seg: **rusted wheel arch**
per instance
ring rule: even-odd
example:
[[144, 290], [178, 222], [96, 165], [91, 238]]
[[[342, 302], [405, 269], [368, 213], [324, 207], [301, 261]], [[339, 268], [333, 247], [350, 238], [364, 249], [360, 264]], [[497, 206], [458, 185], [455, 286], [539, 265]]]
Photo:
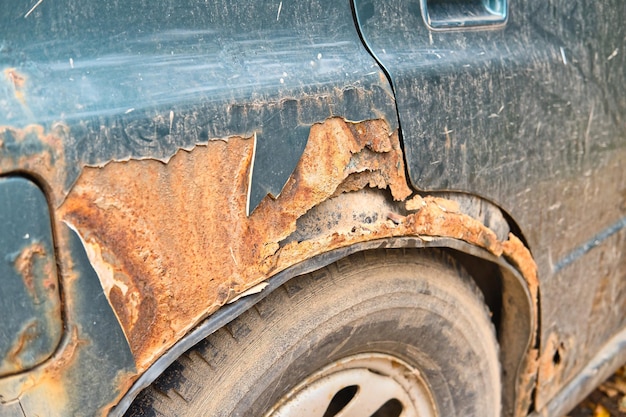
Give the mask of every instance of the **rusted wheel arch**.
[[[102, 166], [86, 167], [56, 212], [58, 221], [66, 224], [78, 234], [110, 304], [124, 332], [139, 374], [144, 374], [117, 409], [123, 410], [141, 387], [151, 382], [176, 357], [194, 343], [190, 335], [199, 334], [201, 339], [239, 314], [226, 304], [269, 281], [270, 287], [308, 270], [313, 270], [353, 252], [378, 247], [447, 247], [476, 257], [503, 263], [501, 274], [505, 309], [500, 333], [507, 381], [505, 406], [520, 415], [527, 413], [536, 372], [535, 334], [538, 283], [535, 263], [525, 245], [510, 231], [500, 209], [472, 195], [468, 206], [460, 195], [417, 195], [407, 182], [399, 135], [383, 120], [352, 122], [334, 117], [312, 126], [305, 151], [285, 187], [277, 198], [266, 197], [252, 213], [247, 213], [247, 196], [255, 139], [238, 137], [216, 138], [188, 149], [180, 149], [167, 160], [136, 159], [113, 161]], [[253, 298], [246, 298], [234, 304], [243, 311]]]
[[[529, 409], [534, 383], [533, 375], [525, 375], [530, 362], [534, 362], [535, 322], [536, 313], [531, 291], [521, 273], [505, 259], [494, 255], [485, 250], [457, 239], [439, 237], [424, 239], [409, 237], [396, 237], [362, 242], [320, 254], [284, 270], [268, 279], [263, 291], [242, 298], [218, 310], [180, 340], [145, 371], [110, 413], [111, 417], [122, 416], [140, 391], [154, 382], [165, 369], [184, 353], [206, 337], [223, 327], [291, 279], [304, 274], [313, 272], [338, 261], [354, 253], [383, 248], [391, 250], [400, 250], [410, 248], [419, 248], [426, 250], [433, 248], [445, 249], [463, 265], [467, 268], [483, 292], [490, 290], [485, 286], [491, 282], [500, 294], [502, 310], [497, 324], [498, 338], [503, 372], [503, 402], [504, 410], [516, 410], [515, 416]], [[487, 273], [480, 277], [474, 276], [481, 271], [490, 271], [496, 274]], [[497, 305], [487, 302], [492, 312]], [[494, 299], [486, 295], [487, 300]]]

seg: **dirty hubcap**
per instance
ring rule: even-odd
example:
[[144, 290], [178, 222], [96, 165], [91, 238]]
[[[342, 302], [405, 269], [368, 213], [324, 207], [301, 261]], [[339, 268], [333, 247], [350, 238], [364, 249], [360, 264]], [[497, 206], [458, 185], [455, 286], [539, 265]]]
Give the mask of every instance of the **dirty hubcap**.
[[312, 375], [287, 394], [267, 413], [265, 417], [437, 417], [437, 415], [431, 394], [419, 371], [405, 362], [388, 354], [371, 353], [352, 356], [333, 363]]

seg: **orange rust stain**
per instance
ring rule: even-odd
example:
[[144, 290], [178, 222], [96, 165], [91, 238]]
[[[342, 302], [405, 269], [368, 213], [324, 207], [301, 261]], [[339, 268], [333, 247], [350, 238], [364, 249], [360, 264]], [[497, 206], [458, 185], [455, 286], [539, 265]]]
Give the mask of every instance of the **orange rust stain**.
[[524, 245], [522, 241], [510, 232], [509, 239], [503, 243], [504, 256], [516, 267], [525, 278], [529, 287], [529, 290], [535, 303], [537, 303], [539, 281], [538, 280], [537, 267], [529, 250]]
[[[23, 249], [15, 261], [14, 266], [23, 279], [25, 286], [36, 303], [39, 301], [37, 292], [35, 286], [35, 267], [36, 257], [46, 257], [46, 252], [44, 247], [39, 243], [34, 243]], [[46, 276], [49, 276], [51, 271], [47, 271]]]
[[559, 342], [556, 334], [550, 334], [547, 340], [543, 340], [543, 349], [546, 353], [540, 358], [539, 367], [539, 378], [545, 383], [554, 383], [554, 377], [556, 376], [555, 369], [558, 363], [555, 363], [555, 358], [557, 351], [560, 356], [563, 353], [559, 351]]
[[13, 87], [15, 96], [17, 100], [21, 102], [22, 104], [26, 104], [24, 92], [24, 87], [25, 89], [27, 79], [25, 75], [21, 74], [16, 68], [8, 68], [4, 70], [5, 78], [10, 82]]
[[426, 240], [433, 237], [450, 237], [462, 240], [483, 248], [499, 257], [503, 251], [502, 244], [493, 232], [476, 219], [452, 209], [458, 210], [458, 204], [453, 201], [430, 196], [424, 197], [416, 196], [404, 204], [409, 213], [405, 215], [387, 211], [386, 216], [381, 216], [375, 224], [364, 224], [359, 227], [351, 227], [346, 230], [339, 230], [320, 237], [299, 242], [290, 242], [280, 249], [274, 258], [275, 262], [273, 266], [277, 270], [285, 269], [294, 263], [294, 259], [303, 260], [330, 250], [351, 245], [357, 242], [393, 237], [402, 237], [413, 236]]
[[545, 408], [549, 400], [558, 392], [558, 388], [562, 386], [564, 381], [562, 381], [563, 373], [559, 372], [562, 367], [560, 362], [564, 360], [563, 356], [565, 352], [563, 343], [559, 341], [557, 334], [553, 333], [548, 336], [547, 340], [542, 340], [542, 353], [539, 357], [537, 363], [538, 372], [537, 376], [541, 389], [541, 393], [536, 395], [536, 408], [540, 410]]
[[[65, 180], [66, 176], [65, 156], [63, 143], [70, 131], [64, 124], [55, 124], [48, 133], [41, 125], [31, 125], [21, 129], [17, 129], [0, 125], [0, 138], [9, 137], [13, 139], [16, 145], [24, 145], [25, 151], [20, 152], [16, 155], [9, 153], [5, 142], [0, 141], [0, 174], [8, 173], [16, 171], [26, 172], [41, 179], [48, 187], [45, 191], [50, 194], [55, 205], [59, 205], [65, 196], [66, 192]], [[36, 152], [27, 152], [32, 148], [41, 148]], [[26, 146], [32, 143], [35, 147]]]
[[456, 202], [429, 196], [425, 197], [415, 196], [404, 205], [410, 212], [406, 215], [389, 212], [375, 223], [332, 233], [321, 237], [300, 242], [291, 242], [282, 247], [277, 254], [274, 267], [279, 270], [285, 269], [293, 263], [293, 259], [306, 259], [332, 249], [351, 245], [356, 242], [392, 237], [403, 237], [412, 236], [424, 239], [435, 237], [453, 237], [481, 247], [499, 257], [502, 253], [502, 244], [494, 233], [477, 220], [464, 214], [446, 209], [442, 204], [448, 207], [458, 207]]
[[252, 140], [232, 138], [227, 141], [213, 141], [190, 152], [180, 151], [166, 164], [152, 160], [111, 163], [101, 169], [86, 169], [60, 210], [61, 216], [79, 230], [93, 265], [99, 276], [106, 294], [124, 329], [137, 362], [144, 365], [187, 330], [189, 321], [198, 321], [211, 306], [221, 305], [227, 301], [234, 283], [241, 279], [237, 265], [249, 264], [253, 253], [245, 247], [248, 233], [245, 213], [247, 176], [252, 154]]
[[[38, 324], [36, 320], [32, 320], [21, 330], [15, 342], [6, 354], [4, 371], [18, 371], [26, 368], [24, 367], [21, 355], [25, 352], [24, 351], [32, 341], [36, 340], [39, 335], [38, 328]], [[6, 365], [10, 365], [10, 369], [8, 369]]]
[[407, 225], [413, 234], [422, 235], [448, 237], [459, 239], [483, 248], [497, 256], [502, 255], [502, 245], [493, 231], [492, 231], [479, 221], [467, 215], [460, 212], [456, 202], [435, 197], [427, 196], [423, 198], [418, 196], [409, 201], [409, 209], [414, 205], [422, 207], [414, 214], [407, 217]]
[[[40, 332], [43, 328], [49, 336], [56, 338], [54, 343], [58, 343], [61, 336], [62, 325], [61, 320], [61, 306], [58, 298], [56, 266], [52, 257], [48, 256], [45, 247], [40, 243], [36, 242], [24, 247], [14, 262], [14, 268], [20, 275], [36, 309], [39, 319], [33, 319], [22, 329], [12, 347], [9, 351], [4, 365], [0, 371], [0, 375], [21, 371], [25, 368], [31, 367], [45, 360], [51, 352], [39, 351], [26, 352], [32, 344], [31, 342], [41, 336]], [[38, 354], [33, 359], [32, 354]]]
[[57, 272], [54, 260], [54, 255], [49, 255], [43, 245], [37, 241], [22, 250], [14, 262], [14, 268], [22, 277], [26, 288], [36, 304], [46, 301], [52, 301], [57, 305], [56, 298], [58, 296], [57, 287]]
[[[36, 401], [39, 397], [46, 402], [45, 406], [40, 409], [57, 410], [63, 410], [68, 408], [70, 394], [65, 390], [69, 387], [64, 382], [67, 378], [67, 374], [73, 367], [78, 356], [78, 351], [82, 345], [89, 342], [80, 339], [78, 335], [78, 330], [75, 326], [68, 330], [70, 340], [66, 344], [45, 366], [37, 368], [33, 372], [26, 374], [24, 382], [20, 387], [23, 392], [29, 391], [30, 397]], [[40, 397], [37, 393], [41, 393]]]

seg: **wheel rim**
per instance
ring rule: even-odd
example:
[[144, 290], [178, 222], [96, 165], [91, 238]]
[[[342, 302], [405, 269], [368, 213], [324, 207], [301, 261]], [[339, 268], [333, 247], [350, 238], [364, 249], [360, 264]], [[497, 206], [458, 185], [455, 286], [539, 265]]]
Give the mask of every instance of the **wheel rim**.
[[264, 417], [437, 417], [437, 413], [431, 393], [427, 385], [420, 375], [419, 371], [405, 362], [389, 354], [370, 353], [351, 356], [335, 362], [310, 376], [288, 393]]

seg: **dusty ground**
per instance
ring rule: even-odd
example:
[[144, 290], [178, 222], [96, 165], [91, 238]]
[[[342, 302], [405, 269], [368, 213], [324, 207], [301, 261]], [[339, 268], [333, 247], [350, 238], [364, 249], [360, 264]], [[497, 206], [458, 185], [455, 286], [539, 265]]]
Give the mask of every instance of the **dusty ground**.
[[623, 367], [591, 394], [574, 410], [568, 414], [568, 417], [626, 417], [626, 364]]

